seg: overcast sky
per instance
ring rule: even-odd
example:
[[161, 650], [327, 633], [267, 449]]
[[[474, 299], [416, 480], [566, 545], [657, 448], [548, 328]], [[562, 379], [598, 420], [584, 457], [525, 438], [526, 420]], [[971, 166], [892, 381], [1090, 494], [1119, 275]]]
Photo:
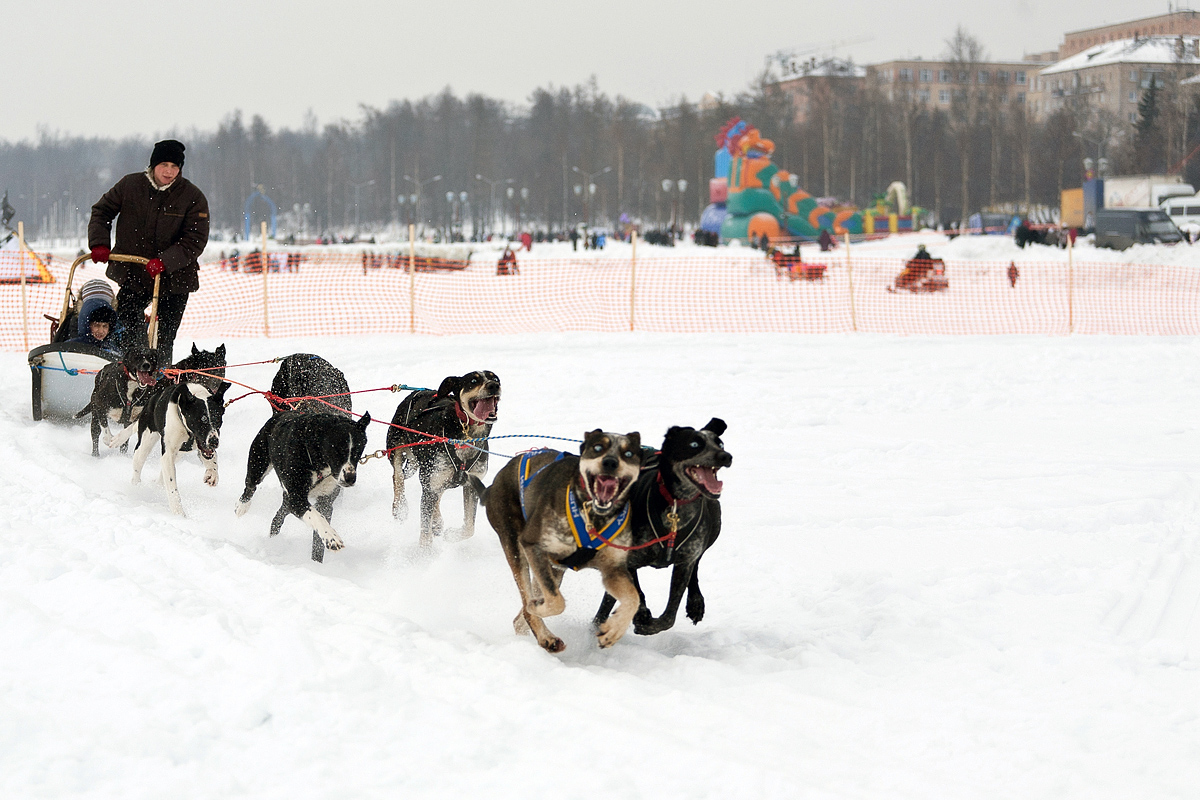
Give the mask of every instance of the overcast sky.
[[167, 131], [211, 130], [233, 110], [262, 115], [272, 127], [298, 127], [309, 109], [320, 122], [359, 118], [361, 104], [382, 108], [395, 99], [417, 99], [448, 87], [461, 96], [474, 92], [522, 104], [538, 86], [573, 86], [595, 76], [602, 91], [657, 106], [683, 96], [695, 100], [708, 91], [733, 94], [747, 87], [771, 53], [786, 49], [819, 55], [831, 52], [866, 63], [909, 57], [938, 58], [958, 24], [980, 39], [992, 59], [1012, 59], [1057, 47], [1064, 32], [1168, 12], [1167, 3], [1154, 0], [1076, 0], [1059, 4], [1021, 0], [900, 2], [761, 0], [755, 2], [623, 0], [587, 4], [541, 0], [426, 2], [207, 0], [200, 3], [134, 2], [130, 0], [13, 0], [4, 6], [4, 90], [0, 97], [0, 140], [34, 140], [41, 129], [66, 135], [155, 137]]

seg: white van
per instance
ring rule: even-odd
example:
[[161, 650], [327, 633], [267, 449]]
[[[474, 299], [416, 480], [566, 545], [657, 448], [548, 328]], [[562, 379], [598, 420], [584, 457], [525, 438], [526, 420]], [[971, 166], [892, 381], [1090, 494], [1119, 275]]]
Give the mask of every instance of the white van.
[[1182, 197], [1173, 197], [1163, 201], [1159, 207], [1167, 213], [1178, 228], [1183, 231], [1200, 233], [1200, 193], [1194, 196]]

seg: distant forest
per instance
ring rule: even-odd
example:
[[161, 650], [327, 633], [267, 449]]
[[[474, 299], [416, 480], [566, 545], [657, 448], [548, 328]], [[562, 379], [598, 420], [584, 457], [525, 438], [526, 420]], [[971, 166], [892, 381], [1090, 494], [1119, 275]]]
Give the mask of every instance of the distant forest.
[[[449, 90], [417, 101], [395, 101], [385, 109], [363, 107], [359, 119], [275, 129], [260, 117], [234, 111], [213, 131], [177, 132], [188, 148], [184, 174], [209, 197], [215, 230], [227, 237], [243, 229], [243, 205], [257, 186], [278, 205], [279, 234], [365, 236], [413, 222], [440, 229], [473, 221], [475, 231], [512, 232], [517, 225], [553, 230], [586, 222], [611, 227], [623, 214], [649, 228], [667, 226], [675, 210], [685, 223], [696, 223], [708, 197], [716, 131], [733, 115], [746, 119], [776, 143], [775, 163], [799, 175], [801, 186], [818, 196], [836, 196], [861, 207], [895, 180], [905, 181], [914, 201], [946, 223], [984, 207], [1057, 206], [1061, 189], [1081, 184], [1082, 158], [1092, 149], [1075, 131], [1095, 139], [1099, 123], [1084, 110], [1064, 110], [1039, 123], [1027, 120], [1021, 107], [999, 107], [985, 95], [967, 96], [946, 114], [902, 98], [891, 102], [867, 83], [844, 91], [833, 83], [811, 106], [807, 121], [797, 125], [788, 97], [764, 77], [744, 93], [703, 104], [683, 100], [659, 109], [603, 93], [596, 84], [535, 90], [522, 108], [477, 94], [460, 97]], [[0, 143], [0, 185], [33, 239], [83, 236], [91, 206], [121, 175], [146, 167], [151, 140], [90, 138], [43, 133], [36, 142]], [[1179, 153], [1198, 128], [1194, 106], [1185, 108], [1171, 135], [1171, 109], [1181, 106], [1159, 91], [1124, 141], [1131, 146], [1112, 153], [1113, 171], [1165, 171], [1173, 140]], [[268, 207], [260, 201], [252, 207], [255, 232]], [[421, 180], [419, 208], [412, 205]]]

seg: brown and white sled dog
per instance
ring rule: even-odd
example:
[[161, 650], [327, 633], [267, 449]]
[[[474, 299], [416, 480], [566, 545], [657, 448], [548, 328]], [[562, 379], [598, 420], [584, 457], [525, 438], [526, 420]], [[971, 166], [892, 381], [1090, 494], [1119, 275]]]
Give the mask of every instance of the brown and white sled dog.
[[532, 631], [541, 646], [551, 653], [565, 650], [564, 642], [548, 630], [542, 618], [562, 614], [566, 604], [559, 587], [566, 568], [593, 568], [601, 571], [605, 591], [619, 602], [616, 612], [598, 627], [596, 633], [600, 647], [610, 647], [626, 632], [639, 606], [639, 594], [626, 568], [626, 551], [619, 548], [629, 544], [629, 494], [639, 474], [642, 452], [639, 433], [617, 434], [596, 430], [586, 434], [578, 456], [549, 450], [526, 453], [509, 461], [486, 490], [474, 475], [469, 479], [479, 492], [490, 523], [496, 531], [518, 587], [523, 607], [513, 623], [517, 633]]

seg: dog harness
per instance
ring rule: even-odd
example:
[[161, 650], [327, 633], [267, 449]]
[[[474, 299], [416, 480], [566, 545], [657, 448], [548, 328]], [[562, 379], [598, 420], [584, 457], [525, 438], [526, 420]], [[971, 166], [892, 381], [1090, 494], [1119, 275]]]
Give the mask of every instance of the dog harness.
[[574, 491], [568, 488], [566, 508], [578, 549], [599, 550], [607, 546], [617, 537], [624, 533], [628, 527], [629, 503], [625, 504], [617, 516], [602, 530], [598, 532], [593, 528], [576, 499]]
[[545, 448], [543, 449], [531, 450], [520, 454], [518, 461], [518, 486], [519, 498], [523, 517], [527, 520], [528, 516], [526, 507], [525, 494], [526, 488], [538, 474], [548, 466], [566, 457], [566, 453], [559, 451], [555, 459], [535, 471], [531, 472], [532, 468], [530, 462], [534, 456], [555, 451]]

